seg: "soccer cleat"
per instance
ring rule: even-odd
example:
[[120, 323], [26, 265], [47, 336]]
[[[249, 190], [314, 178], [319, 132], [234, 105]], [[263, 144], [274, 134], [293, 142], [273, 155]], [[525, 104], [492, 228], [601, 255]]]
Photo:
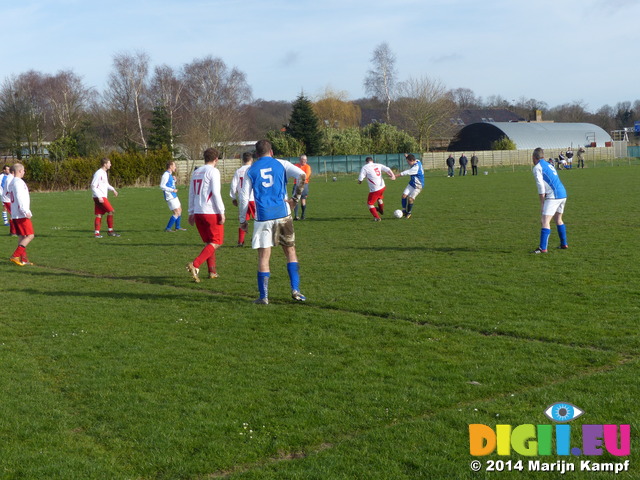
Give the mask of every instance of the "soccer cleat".
[[96, 233], [95, 235], [94, 233], [94, 238], [103, 238], [103, 237], [100, 233]]
[[410, 219], [412, 215], [411, 213], [407, 212], [405, 216], [406, 219]]
[[306, 301], [306, 297], [296, 290], [292, 290], [292, 298], [297, 301], [303, 302]]
[[108, 236], [115, 237], [120, 237], [121, 235], [113, 231], [109, 231], [108, 234]]
[[214, 279], [219, 277], [220, 276], [216, 273], [214, 272], [209, 272], [208, 278], [210, 279]]
[[33, 266], [34, 264], [27, 259], [23, 259], [21, 260], [23, 265], [26, 266]]
[[238, 247], [244, 247], [244, 242], [240, 242], [235, 246]]
[[11, 256], [10, 261], [19, 266], [23, 266], [25, 265], [20, 258], [21, 257], [12, 257]]
[[176, 231], [187, 231], [187, 229], [185, 228], [177, 228]]
[[199, 272], [199, 268], [195, 267], [192, 262], [191, 262], [186, 265], [186, 268], [190, 273], [193, 279], [196, 283], [197, 283], [201, 282], [198, 276]]
[[539, 247], [530, 253], [535, 254], [547, 253], [547, 250], [540, 249]]
[[174, 230], [170, 229], [165, 229], [164, 231], [168, 233], [174, 233]]
[[259, 305], [268, 305], [269, 303], [268, 298], [259, 298], [255, 300], [254, 299], [253, 303]]
[[299, 220], [299, 216], [298, 218], [297, 216], [293, 218], [294, 221], [298, 221]]
[[569, 248], [568, 245], [561, 245], [557, 248], [560, 249], [567, 249]]
[[381, 220], [381, 218], [377, 217], [372, 220], [375, 222], [380, 222]]

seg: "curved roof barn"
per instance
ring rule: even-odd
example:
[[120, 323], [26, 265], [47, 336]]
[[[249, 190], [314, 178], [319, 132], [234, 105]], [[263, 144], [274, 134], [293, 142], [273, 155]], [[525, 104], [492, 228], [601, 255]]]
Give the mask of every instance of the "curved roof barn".
[[449, 151], [491, 150], [492, 143], [506, 136], [514, 142], [518, 150], [530, 150], [538, 147], [547, 148], [562, 148], [584, 146], [593, 146], [604, 147], [605, 143], [612, 141], [610, 135], [600, 127], [589, 123], [520, 122], [483, 122], [471, 124], [463, 128], [449, 146]]

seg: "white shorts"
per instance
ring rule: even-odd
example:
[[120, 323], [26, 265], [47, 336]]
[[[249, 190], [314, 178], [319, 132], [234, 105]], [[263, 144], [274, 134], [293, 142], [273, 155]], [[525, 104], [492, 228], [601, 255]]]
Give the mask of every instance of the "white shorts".
[[181, 207], [181, 203], [179, 198], [177, 197], [175, 197], [167, 201], [168, 208], [172, 211], [176, 210], [176, 209]]
[[416, 188], [410, 185], [407, 185], [403, 192], [403, 195], [405, 195], [413, 199], [415, 199], [420, 193], [422, 189], [423, 188]]
[[295, 246], [295, 234], [293, 228], [293, 220], [290, 215], [279, 219], [263, 221], [255, 221], [253, 229], [252, 244], [252, 249], [265, 248], [270, 248], [277, 245], [286, 246]]
[[566, 203], [566, 197], [561, 199], [545, 199], [542, 210], [542, 215], [547, 216], [552, 216], [558, 213], [562, 214]]

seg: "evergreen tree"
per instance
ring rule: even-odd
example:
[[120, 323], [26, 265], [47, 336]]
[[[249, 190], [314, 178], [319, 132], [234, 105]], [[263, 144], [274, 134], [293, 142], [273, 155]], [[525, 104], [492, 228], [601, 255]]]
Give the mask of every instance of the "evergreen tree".
[[305, 148], [306, 155], [317, 155], [321, 152], [322, 140], [318, 118], [314, 112], [312, 107], [312, 103], [301, 93], [292, 106], [292, 111], [289, 124], [286, 128], [286, 133], [304, 144]]
[[162, 106], [156, 106], [153, 111], [151, 120], [152, 126], [149, 137], [148, 142], [149, 149], [154, 150], [159, 150], [164, 147], [169, 151], [173, 151], [173, 142], [171, 124], [171, 120], [168, 114], [166, 107]]

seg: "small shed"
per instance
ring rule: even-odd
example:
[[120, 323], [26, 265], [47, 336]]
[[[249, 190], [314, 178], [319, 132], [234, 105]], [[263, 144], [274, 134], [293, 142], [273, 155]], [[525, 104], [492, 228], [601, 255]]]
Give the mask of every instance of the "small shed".
[[611, 146], [612, 139], [608, 133], [596, 125], [588, 123], [521, 122], [479, 122], [464, 127], [450, 144], [448, 151], [472, 151], [491, 150], [492, 143], [506, 136], [514, 142], [518, 150], [531, 150], [538, 147], [547, 148], [562, 148], [585, 146], [598, 147]]

